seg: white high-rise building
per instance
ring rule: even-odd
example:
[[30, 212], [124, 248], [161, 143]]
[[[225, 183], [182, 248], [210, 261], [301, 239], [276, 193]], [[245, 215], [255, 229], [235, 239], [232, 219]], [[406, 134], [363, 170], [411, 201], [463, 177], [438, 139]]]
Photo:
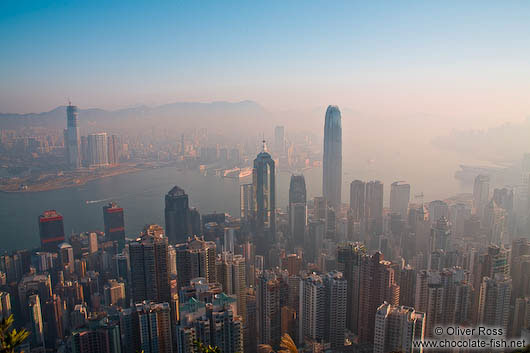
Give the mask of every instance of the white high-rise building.
[[423, 341], [425, 333], [425, 313], [418, 312], [413, 308], [402, 306], [395, 306], [386, 302], [378, 308], [375, 319], [374, 342], [373, 353], [404, 352], [410, 353], [415, 352], [422, 353], [424, 348], [414, 348], [413, 341]]
[[96, 133], [88, 135], [87, 139], [88, 143], [89, 161], [89, 166], [95, 168], [104, 167], [108, 166], [108, 158], [107, 133]]
[[341, 272], [333, 271], [323, 275], [319, 275], [312, 273], [303, 278], [300, 283], [299, 336], [301, 340], [308, 339], [315, 341], [322, 341], [329, 344], [332, 349], [341, 350], [344, 344], [346, 321], [347, 282], [344, 278]]

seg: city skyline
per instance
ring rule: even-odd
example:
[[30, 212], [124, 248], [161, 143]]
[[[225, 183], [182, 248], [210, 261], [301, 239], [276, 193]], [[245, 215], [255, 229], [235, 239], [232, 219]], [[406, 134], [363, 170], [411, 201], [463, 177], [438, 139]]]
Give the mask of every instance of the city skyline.
[[16, 328], [15, 351], [37, 353], [192, 353], [207, 351], [223, 353], [382, 353], [480, 349], [508, 352], [530, 347], [530, 118], [520, 121], [530, 110], [530, 54], [530, 4], [522, 2], [450, 2], [445, 3], [324, 1], [218, 2], [165, 1], [19, 2], [8, 0], [0, 4], [0, 46], [7, 49], [0, 58], [0, 160], [0, 322], [0, 347], [5, 347], [6, 333]]

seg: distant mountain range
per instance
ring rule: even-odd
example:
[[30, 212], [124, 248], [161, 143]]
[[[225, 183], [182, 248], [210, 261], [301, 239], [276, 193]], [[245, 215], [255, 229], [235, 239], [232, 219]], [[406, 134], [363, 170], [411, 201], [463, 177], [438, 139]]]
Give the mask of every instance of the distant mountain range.
[[[252, 128], [264, 128], [270, 124], [267, 120], [270, 115], [264, 108], [254, 101], [228, 102], [220, 101], [208, 103], [180, 102], [156, 106], [141, 106], [111, 111], [96, 108], [79, 110], [79, 119], [81, 128], [89, 130], [111, 128], [149, 128], [155, 126], [164, 126], [171, 130], [178, 129], [199, 128], [203, 127], [221, 130], [235, 130]], [[9, 129], [25, 127], [64, 128], [66, 124], [66, 106], [60, 106], [48, 112], [23, 114], [0, 113], [0, 128]]]

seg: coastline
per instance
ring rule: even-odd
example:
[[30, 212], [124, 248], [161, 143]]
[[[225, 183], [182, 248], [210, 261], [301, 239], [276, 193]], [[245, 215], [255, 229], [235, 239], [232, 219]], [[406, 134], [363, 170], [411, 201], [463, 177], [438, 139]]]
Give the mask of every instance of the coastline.
[[[58, 176], [52, 180], [40, 183], [32, 183], [30, 182], [26, 184], [23, 180], [0, 186], [0, 193], [8, 193], [12, 194], [17, 193], [32, 193], [50, 191], [70, 188], [84, 185], [92, 181], [103, 179], [120, 175], [134, 173], [146, 170], [167, 167], [171, 165], [167, 164], [161, 164], [158, 162], [154, 163], [125, 164], [105, 169], [101, 169], [94, 171], [84, 170], [72, 175], [62, 175]], [[24, 185], [28, 188], [21, 189], [19, 185]]]

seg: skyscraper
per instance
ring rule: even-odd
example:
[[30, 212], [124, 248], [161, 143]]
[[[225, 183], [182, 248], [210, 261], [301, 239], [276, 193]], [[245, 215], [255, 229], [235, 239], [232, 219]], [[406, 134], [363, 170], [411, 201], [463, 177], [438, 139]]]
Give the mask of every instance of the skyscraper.
[[410, 199], [410, 185], [399, 181], [397, 181], [391, 184], [390, 199], [390, 208], [392, 213], [400, 214], [402, 219], [407, 219], [408, 215], [408, 207]]
[[481, 218], [483, 217], [484, 209], [489, 201], [489, 188], [490, 180], [489, 176], [485, 175], [479, 175], [474, 179], [473, 196], [473, 204], [474, 214]]
[[135, 304], [134, 311], [132, 315], [132, 335], [135, 348], [134, 351], [141, 351], [155, 353], [173, 353], [170, 306], [168, 302], [159, 303], [145, 301], [144, 302]]
[[290, 180], [289, 197], [289, 216], [290, 232], [292, 241], [295, 246], [303, 247], [307, 222], [306, 186], [304, 176], [302, 175], [292, 175]]
[[383, 259], [383, 255], [379, 252], [377, 252], [371, 256], [367, 256], [363, 257], [361, 265], [360, 287], [359, 298], [359, 315], [358, 328], [360, 341], [364, 343], [372, 343], [374, 338], [375, 316], [377, 310], [381, 304], [386, 301], [393, 305], [398, 305], [399, 299], [399, 287], [395, 281], [395, 274], [390, 262]]
[[10, 294], [7, 292], [1, 292], [0, 290], [0, 320], [4, 318], [6, 318], [10, 316], [12, 311], [11, 306], [11, 301]]
[[64, 132], [64, 142], [66, 151], [67, 161], [68, 165], [74, 169], [81, 167], [80, 140], [80, 134], [78, 122], [78, 108], [70, 104], [67, 107], [67, 127]]
[[352, 332], [356, 334], [358, 333], [359, 306], [359, 297], [361, 273], [361, 266], [363, 258], [366, 254], [366, 250], [362, 244], [356, 243], [341, 244], [337, 249], [337, 264], [338, 270], [342, 272], [347, 282], [346, 322], [346, 327]]
[[190, 213], [188, 196], [182, 188], [175, 186], [165, 195], [165, 219], [166, 233], [170, 244], [174, 244], [185, 241], [190, 236], [194, 235], [192, 232], [191, 215]]
[[216, 282], [216, 246], [214, 242], [205, 240], [196, 236], [188, 239], [186, 243], [179, 244], [175, 245], [176, 257], [176, 264], [178, 276], [178, 285], [179, 289], [190, 285], [190, 280], [198, 277], [202, 277], [206, 279], [208, 283]]
[[299, 335], [302, 340], [306, 338], [318, 342], [322, 342], [329, 343], [332, 349], [340, 350], [344, 345], [344, 338], [346, 323], [347, 282], [343, 277], [341, 272], [335, 271], [323, 275], [319, 275], [312, 273], [306, 276], [301, 283]]
[[119, 163], [120, 151], [120, 146], [119, 137], [116, 135], [109, 135], [108, 138], [107, 142], [108, 154], [108, 163], [111, 165], [115, 165]]
[[253, 184], [241, 184], [240, 187], [240, 217], [242, 222], [249, 224], [253, 222], [254, 218], [254, 197]]
[[280, 301], [281, 293], [281, 282], [272, 271], [266, 270], [260, 276], [257, 281], [256, 306], [257, 304], [257, 338], [258, 344], [269, 344], [274, 347], [280, 344], [281, 332], [281, 305]]
[[63, 216], [54, 210], [48, 210], [43, 212], [43, 214], [39, 216], [39, 228], [41, 247], [42, 250], [50, 252], [57, 252], [59, 244], [63, 243], [65, 240], [65, 236], [63, 220]]
[[413, 308], [402, 306], [395, 306], [385, 302], [377, 310], [375, 322], [374, 353], [401, 352], [420, 352], [421, 350], [414, 347], [413, 341], [423, 341], [424, 337], [425, 323], [425, 314], [414, 310]]
[[222, 353], [230, 353], [243, 352], [243, 327], [241, 315], [236, 315], [233, 309], [234, 299], [222, 293], [215, 295], [213, 302], [202, 303], [192, 298], [188, 302], [181, 306], [182, 310], [182, 318], [177, 328], [177, 345], [179, 353], [189, 353], [196, 352], [193, 342], [198, 341], [206, 345], [218, 346]]
[[429, 219], [431, 223], [431, 224], [435, 224], [441, 217], [449, 218], [449, 208], [447, 203], [443, 201], [439, 200], [434, 200], [428, 204], [429, 215]]
[[338, 212], [341, 202], [342, 170], [342, 137], [341, 114], [338, 107], [330, 105], [327, 109], [325, 117], [323, 155], [323, 186], [322, 190], [324, 198], [327, 200], [329, 206], [334, 207]]
[[361, 222], [364, 220], [365, 212], [366, 204], [365, 206], [366, 192], [366, 183], [360, 180], [353, 180], [350, 185], [350, 207], [352, 219], [355, 222]]
[[38, 293], [29, 296], [28, 301], [29, 311], [31, 326], [31, 342], [33, 347], [42, 347], [44, 344], [44, 334], [41, 305]]
[[376, 180], [377, 181], [371, 181], [366, 184], [366, 212], [365, 217], [367, 225], [367, 230], [372, 234], [378, 235], [382, 233], [383, 227], [383, 195], [384, 187], [381, 182]]
[[162, 227], [155, 225], [148, 225], [143, 231], [141, 237], [129, 245], [130, 262], [131, 266], [132, 297], [135, 304], [144, 300], [150, 300], [158, 302], [170, 302], [169, 270], [168, 241], [164, 234]]
[[258, 237], [257, 242], [257, 251], [262, 254], [266, 254], [268, 248], [273, 242], [276, 236], [275, 217], [275, 210], [276, 206], [275, 199], [275, 163], [271, 156], [266, 150], [265, 141], [263, 141], [263, 149], [254, 160], [253, 175], [254, 206], [256, 218], [256, 232]]
[[110, 240], [118, 242], [118, 247], [119, 251], [123, 250], [125, 243], [124, 216], [123, 208], [119, 207], [115, 202], [112, 202], [107, 205], [103, 207], [103, 214], [104, 222], [105, 236]]
[[246, 265], [244, 257], [241, 255], [235, 255], [225, 252], [217, 263], [216, 265], [217, 271], [217, 281], [222, 285], [224, 293], [228, 295], [235, 295], [237, 299], [237, 313], [243, 320], [246, 316]]
[[89, 161], [89, 166], [95, 168], [105, 167], [108, 166], [108, 160], [107, 133], [95, 133], [93, 134], [89, 134], [87, 138], [88, 143]]
[[479, 311], [479, 323], [487, 326], [503, 328], [504, 332], [508, 332], [508, 326], [510, 319], [510, 301], [512, 290], [512, 281], [510, 277], [498, 273], [494, 278], [484, 277], [480, 288]]

